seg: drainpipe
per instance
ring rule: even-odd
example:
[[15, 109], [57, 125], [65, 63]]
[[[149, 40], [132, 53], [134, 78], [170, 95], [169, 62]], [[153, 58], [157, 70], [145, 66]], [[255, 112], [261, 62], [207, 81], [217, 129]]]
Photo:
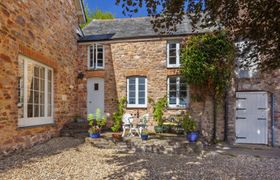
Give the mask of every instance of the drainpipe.
[[271, 95], [271, 126], [272, 130], [271, 131], [272, 143], [272, 147], [274, 147], [275, 143], [275, 136], [274, 132], [275, 124], [275, 97], [273, 93]]

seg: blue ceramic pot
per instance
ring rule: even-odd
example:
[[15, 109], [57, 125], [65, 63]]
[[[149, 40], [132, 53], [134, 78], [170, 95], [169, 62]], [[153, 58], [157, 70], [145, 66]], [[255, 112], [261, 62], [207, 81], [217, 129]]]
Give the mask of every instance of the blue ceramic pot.
[[148, 134], [142, 134], [141, 137], [142, 140], [148, 140]]
[[90, 134], [90, 137], [93, 138], [100, 138], [100, 133], [93, 133], [95, 134]]
[[192, 143], [197, 141], [199, 134], [196, 130], [195, 132], [191, 132], [187, 133], [187, 135], [186, 136], [188, 141]]

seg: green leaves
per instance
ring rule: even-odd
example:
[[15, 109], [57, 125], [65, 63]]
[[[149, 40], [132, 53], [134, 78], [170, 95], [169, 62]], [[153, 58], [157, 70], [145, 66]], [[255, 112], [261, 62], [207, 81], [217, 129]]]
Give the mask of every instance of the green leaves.
[[126, 97], [122, 97], [118, 103], [118, 108], [117, 113], [116, 111], [113, 115], [113, 121], [114, 123], [112, 127], [111, 128], [112, 131], [115, 132], [119, 131], [119, 130], [121, 127], [122, 120], [122, 116], [123, 116], [126, 103]]
[[157, 122], [160, 127], [163, 123], [163, 113], [167, 105], [167, 98], [165, 97], [161, 97], [163, 98], [159, 98], [155, 104], [154, 102], [153, 109], [153, 117]]
[[206, 34], [194, 36], [187, 40], [186, 45], [183, 49], [181, 53], [181, 59], [182, 65], [181, 72], [185, 77], [188, 83], [199, 87], [203, 89], [210, 89], [212, 94], [218, 97], [223, 95], [225, 89], [228, 85], [234, 65], [234, 47], [232, 43], [227, 36], [226, 32], [222, 32]]

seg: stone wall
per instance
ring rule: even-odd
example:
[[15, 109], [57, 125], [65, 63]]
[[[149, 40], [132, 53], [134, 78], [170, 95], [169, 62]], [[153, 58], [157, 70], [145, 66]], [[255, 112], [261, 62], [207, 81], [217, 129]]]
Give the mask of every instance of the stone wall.
[[268, 103], [269, 107], [268, 130], [268, 142], [270, 146], [272, 144], [272, 140], [271, 129], [272, 131], [271, 122], [271, 95], [273, 94], [275, 98], [275, 144], [276, 146], [280, 146], [280, 88], [279, 83], [280, 83], [279, 79], [280, 75], [280, 70], [276, 70], [266, 74], [260, 74], [256, 77], [250, 79], [246, 78], [240, 79], [233, 79], [232, 82], [231, 90], [229, 92], [229, 106], [228, 104], [229, 111], [228, 115], [229, 119], [228, 130], [229, 128], [229, 139], [231, 143], [235, 143], [235, 111], [236, 103], [235, 92], [238, 91], [264, 91], [268, 92], [268, 98], [269, 102]]
[[[66, 121], [71, 117], [77, 113], [77, 81], [77, 42], [76, 29], [78, 25], [77, 11], [72, 1], [68, 0], [51, 1], [39, 0], [26, 1], [20, 0], [6, 0], [0, 2], [0, 135], [0, 152], [7, 152], [14, 150], [31, 146], [39, 142], [42, 142], [54, 136], [58, 135], [59, 130]], [[18, 116], [18, 109], [17, 105], [18, 97], [18, 78], [20, 73], [18, 59], [20, 54], [50, 66], [54, 69], [54, 115], [55, 125], [23, 128], [17, 128]], [[67, 98], [62, 102], [62, 96]]]
[[[167, 80], [168, 76], [181, 74], [180, 73], [179, 69], [171, 69], [166, 67], [166, 40], [157, 40], [151, 39], [151, 40], [128, 42], [124, 41], [111, 43], [107, 42], [103, 43], [105, 48], [105, 69], [103, 73], [92, 70], [87, 72], [87, 49], [88, 45], [79, 45], [79, 58], [81, 66], [80, 69], [87, 75], [79, 85], [80, 98], [79, 99], [80, 106], [84, 109], [83, 116], [86, 116], [86, 96], [82, 96], [85, 91], [86, 93], [86, 79], [92, 77], [104, 77], [105, 81], [105, 112], [112, 115], [117, 106], [117, 100], [126, 96], [127, 90], [127, 77], [132, 76], [146, 76], [148, 81], [148, 98], [156, 100], [167, 95]], [[179, 114], [186, 111], [191, 111], [193, 116], [198, 122], [204, 136], [205, 136], [209, 141], [212, 135], [213, 121], [212, 104], [211, 98], [207, 97], [205, 102], [196, 102], [191, 100], [191, 103], [188, 109], [168, 109], [164, 115]], [[127, 108], [126, 112], [136, 115], [138, 111], [140, 116], [148, 112], [152, 118], [152, 106], [149, 102], [147, 108]], [[219, 119], [218, 124], [217, 135], [218, 139], [223, 139], [223, 129], [224, 131], [223, 122], [224, 121], [223, 114], [223, 108], [218, 117]], [[154, 121], [149, 121], [151, 130], [156, 123]], [[192, 88], [189, 93], [192, 94]]]

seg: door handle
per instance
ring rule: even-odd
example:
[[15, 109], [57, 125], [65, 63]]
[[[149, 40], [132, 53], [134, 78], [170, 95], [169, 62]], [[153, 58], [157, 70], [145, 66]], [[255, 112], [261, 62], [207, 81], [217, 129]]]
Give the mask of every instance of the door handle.
[[92, 101], [89, 101], [89, 103], [92, 103]]

